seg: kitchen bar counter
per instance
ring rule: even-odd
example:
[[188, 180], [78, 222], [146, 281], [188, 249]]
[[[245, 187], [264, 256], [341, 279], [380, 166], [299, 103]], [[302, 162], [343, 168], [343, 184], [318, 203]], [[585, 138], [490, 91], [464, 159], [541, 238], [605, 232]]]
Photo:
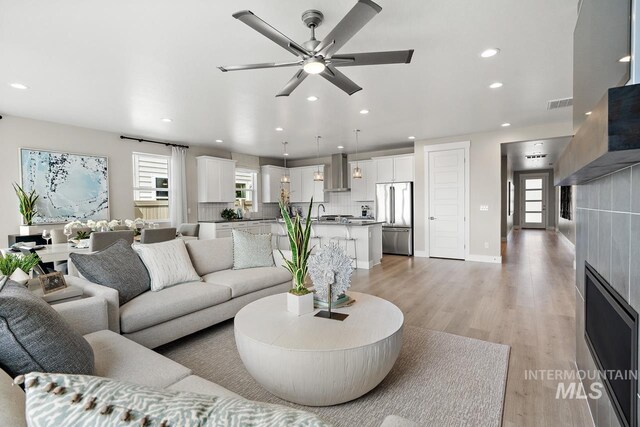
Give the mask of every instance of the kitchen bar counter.
[[[347, 223], [341, 223], [337, 221], [324, 221], [312, 220], [312, 226], [337, 226], [346, 227], [344, 226], [353, 227], [358, 227], [367, 226], [380, 225], [384, 223], [380, 221], [370, 220], [352, 220]], [[263, 222], [278, 223], [285, 223], [280, 219], [275, 220], [265, 221]]]

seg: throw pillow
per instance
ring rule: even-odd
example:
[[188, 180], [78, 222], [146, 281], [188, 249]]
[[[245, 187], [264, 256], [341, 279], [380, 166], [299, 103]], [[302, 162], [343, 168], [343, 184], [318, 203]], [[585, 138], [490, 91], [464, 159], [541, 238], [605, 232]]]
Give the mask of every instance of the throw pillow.
[[150, 289], [150, 281], [149, 274], [143, 262], [127, 241], [121, 239], [103, 250], [92, 254], [85, 254], [71, 253], [70, 257], [74, 265], [84, 278], [94, 283], [118, 290], [119, 304], [122, 305]]
[[44, 374], [35, 372], [25, 376], [26, 415], [31, 427], [59, 426], [100, 426], [129, 425], [202, 427], [225, 426], [289, 426], [331, 427], [314, 414], [282, 406], [250, 401], [239, 398], [201, 395], [193, 393], [161, 389], [125, 383], [98, 377], [74, 375]]
[[0, 288], [0, 367], [11, 376], [15, 376], [35, 371], [53, 372], [77, 374], [93, 374], [95, 370], [93, 350], [87, 341], [79, 334], [52, 308], [41, 298], [31, 293], [26, 287], [5, 279]]
[[272, 238], [272, 234], [255, 234], [237, 230], [232, 230], [233, 246], [234, 270], [261, 267], [270, 267], [275, 265], [273, 257]]
[[197, 281], [201, 280], [193, 266], [182, 238], [164, 242], [151, 244], [137, 244], [132, 246], [146, 267], [150, 275], [152, 291], [159, 291], [167, 287], [173, 286], [181, 283]]

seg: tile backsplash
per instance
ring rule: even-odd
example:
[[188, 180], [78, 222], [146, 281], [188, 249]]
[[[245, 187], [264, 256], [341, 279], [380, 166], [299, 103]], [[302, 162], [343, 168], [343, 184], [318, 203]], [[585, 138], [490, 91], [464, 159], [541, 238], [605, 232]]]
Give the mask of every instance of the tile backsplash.
[[[331, 215], [352, 215], [359, 218], [362, 214], [361, 206], [365, 205], [369, 206], [369, 214], [374, 215], [374, 201], [362, 201], [358, 202], [352, 201], [350, 192], [330, 192], [325, 194], [326, 202], [321, 202], [325, 207], [324, 214]], [[220, 215], [223, 209], [234, 207], [233, 203], [198, 203], [198, 221], [213, 221], [221, 219]], [[251, 218], [274, 218], [279, 216], [279, 208], [277, 203], [261, 203], [258, 212], [251, 212]], [[302, 208], [305, 215], [308, 208], [308, 203], [292, 203], [293, 206]], [[312, 216], [316, 217], [318, 203], [314, 203]]]

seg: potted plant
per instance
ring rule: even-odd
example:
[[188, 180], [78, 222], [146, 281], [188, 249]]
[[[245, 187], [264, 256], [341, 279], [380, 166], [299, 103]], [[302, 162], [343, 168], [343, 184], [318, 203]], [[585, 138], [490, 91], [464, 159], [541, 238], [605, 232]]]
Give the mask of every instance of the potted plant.
[[285, 263], [283, 266], [293, 275], [293, 287], [287, 294], [287, 307], [288, 311], [299, 315], [310, 313], [314, 311], [313, 293], [306, 288], [305, 281], [308, 270], [308, 262], [312, 248], [309, 247], [311, 228], [311, 216], [313, 201], [313, 197], [309, 205], [309, 209], [303, 227], [302, 220], [299, 215], [290, 216], [282, 199], [279, 204], [281, 213], [285, 223], [289, 240], [291, 253], [291, 260], [287, 259], [278, 248]]
[[38, 264], [39, 260], [37, 254], [22, 255], [8, 254], [4, 257], [0, 257], [0, 274], [7, 276], [12, 280], [24, 285], [28, 282], [29, 278], [28, 273]]
[[36, 203], [39, 197], [35, 192], [35, 190], [31, 190], [30, 192], [26, 192], [21, 186], [14, 182], [13, 187], [19, 201], [19, 211], [22, 217], [23, 224], [20, 228], [20, 233], [23, 235], [27, 235], [32, 234], [33, 230], [31, 228], [33, 224], [33, 218], [37, 212], [36, 207]]
[[221, 210], [221, 217], [226, 220], [229, 221], [230, 221], [237, 218], [237, 214], [236, 213], [233, 209], [228, 208]]

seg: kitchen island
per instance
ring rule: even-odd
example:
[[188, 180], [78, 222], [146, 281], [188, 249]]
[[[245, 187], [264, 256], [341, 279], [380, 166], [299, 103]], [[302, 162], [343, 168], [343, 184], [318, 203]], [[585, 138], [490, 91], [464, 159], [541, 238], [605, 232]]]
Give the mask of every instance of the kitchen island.
[[[357, 269], [369, 269], [381, 262], [382, 254], [382, 222], [370, 220], [352, 220], [347, 223], [314, 220], [312, 224], [311, 237], [311, 244], [317, 248], [334, 240], [340, 247], [345, 248], [348, 256], [357, 260]], [[271, 232], [274, 237], [274, 248], [278, 246], [282, 250], [289, 249], [287, 237], [277, 237], [286, 233], [284, 223], [280, 220], [272, 220], [271, 225]], [[356, 239], [347, 241], [343, 239]]]

